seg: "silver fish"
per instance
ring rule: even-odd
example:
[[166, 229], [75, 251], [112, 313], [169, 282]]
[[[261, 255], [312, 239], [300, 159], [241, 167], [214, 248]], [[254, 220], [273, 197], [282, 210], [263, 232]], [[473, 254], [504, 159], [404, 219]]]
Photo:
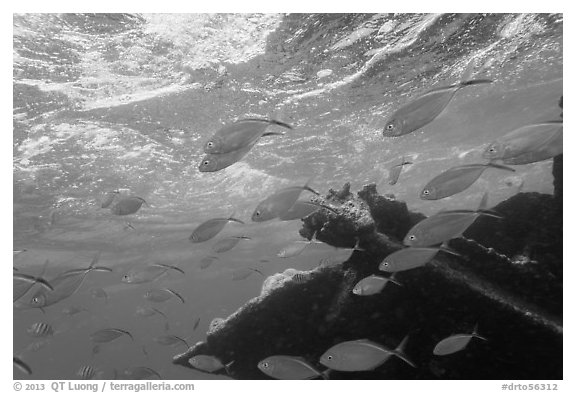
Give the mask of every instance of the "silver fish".
[[144, 298], [149, 301], [154, 302], [164, 302], [174, 297], [179, 299], [182, 303], [186, 303], [183, 297], [175, 291], [171, 289], [163, 288], [161, 289], [152, 289], [148, 291], [144, 294]]
[[249, 153], [253, 146], [255, 145], [256, 141], [251, 144], [247, 146], [231, 152], [222, 154], [208, 154], [203, 157], [202, 158], [198, 167], [199, 172], [216, 172], [226, 168], [234, 164], [242, 159], [245, 155]]
[[493, 81], [486, 79], [475, 80], [463, 81], [453, 85], [441, 87], [431, 90], [412, 101], [402, 106], [392, 114], [386, 124], [381, 134], [385, 137], [397, 137], [405, 135], [417, 130], [423, 127], [431, 122], [444, 111], [458, 90], [467, 86], [489, 83]]
[[461, 236], [476, 220], [479, 216], [483, 215], [501, 219], [503, 217], [494, 212], [486, 209], [488, 193], [485, 193], [477, 210], [456, 210], [444, 211], [428, 217], [414, 225], [408, 232], [403, 240], [404, 244], [408, 246], [421, 247], [426, 247], [440, 244]]
[[80, 377], [83, 380], [91, 380], [96, 375], [96, 371], [94, 367], [90, 366], [83, 366], [77, 371], [76, 375]]
[[34, 285], [37, 284], [42, 285], [43, 288], [51, 292], [54, 289], [50, 283], [45, 279], [41, 277], [37, 277], [30, 275], [17, 272], [13, 272], [13, 302], [18, 300], [31, 290]]
[[167, 316], [164, 313], [157, 309], [153, 307], [143, 307], [139, 306], [136, 310], [136, 315], [142, 317], [150, 317], [155, 315], [159, 315], [163, 317], [166, 321], [168, 320]]
[[40, 351], [43, 348], [49, 344], [50, 344], [51, 340], [49, 339], [45, 339], [43, 340], [38, 340], [34, 341], [28, 345], [25, 349], [25, 351], [36, 352]]
[[43, 322], [39, 322], [32, 324], [27, 330], [28, 335], [29, 335], [33, 337], [49, 337], [53, 335], [54, 335], [54, 330], [51, 325], [48, 324]]
[[88, 310], [84, 308], [75, 306], [71, 306], [63, 309], [62, 310], [63, 315], [72, 316], [81, 312], [85, 311], [87, 312]]
[[521, 127], [510, 132], [499, 138], [490, 144], [483, 153], [483, 157], [492, 160], [502, 160], [503, 164], [514, 165], [518, 165], [531, 163], [545, 160], [563, 153], [563, 121], [551, 121], [542, 123], [534, 124]]
[[93, 259], [88, 268], [72, 269], [63, 273], [49, 282], [54, 289], [50, 291], [43, 288], [36, 292], [27, 306], [33, 308], [43, 308], [57, 303], [71, 296], [76, 293], [88, 274], [93, 271], [108, 272], [112, 272], [112, 269], [106, 267], [94, 266], [99, 259], [100, 254], [98, 253]]
[[321, 209], [326, 209], [336, 214], [339, 214], [337, 210], [331, 206], [328, 206], [318, 202], [304, 201], [296, 201], [292, 207], [284, 213], [279, 215], [278, 218], [282, 221], [286, 221], [300, 219], [304, 218], [313, 213]]
[[158, 379], [162, 379], [161, 375], [157, 372], [149, 367], [139, 366], [134, 366], [136, 367], [131, 367], [125, 370], [124, 373], [129, 379], [140, 380]]
[[256, 272], [263, 276], [264, 277], [263, 273], [257, 269], [246, 267], [242, 268], [235, 269], [232, 273], [232, 280], [235, 281], [241, 280], [245, 279], [251, 275], [255, 272]]
[[217, 253], [222, 253], [230, 250], [240, 242], [240, 240], [249, 240], [252, 238], [245, 236], [233, 236], [221, 239], [213, 245], [212, 249]]
[[108, 208], [114, 200], [116, 196], [120, 193], [118, 190], [112, 190], [114, 191], [110, 191], [106, 194], [106, 198], [103, 201], [101, 205], [102, 208]]
[[397, 182], [404, 165], [408, 165], [413, 163], [405, 160], [405, 157], [402, 157], [402, 159], [401, 163], [394, 165], [389, 171], [389, 179], [388, 183], [391, 185], [395, 185]]
[[294, 242], [283, 248], [276, 255], [281, 258], [289, 258], [297, 256], [301, 254], [305, 249], [308, 245], [312, 243], [311, 241], [294, 241]]
[[198, 327], [201, 319], [199, 318], [198, 317], [193, 326], [193, 331], [195, 331]]
[[218, 257], [214, 256], [207, 256], [200, 260], [199, 265], [201, 269], [205, 269], [209, 267], [214, 261], [219, 259]]
[[13, 359], [13, 364], [21, 371], [29, 375], [31, 375], [32, 374], [32, 370], [29, 365], [26, 364], [23, 360], [18, 357], [14, 356]]
[[125, 330], [120, 329], [116, 328], [105, 328], [95, 332], [90, 335], [90, 340], [94, 343], [105, 343], [110, 342], [124, 335], [126, 335], [130, 337], [133, 342], [134, 339], [131, 333]]
[[189, 359], [188, 363], [195, 368], [207, 372], [212, 373], [228, 367], [232, 362], [226, 365], [225, 365], [217, 358], [213, 356], [207, 355], [197, 355]]
[[183, 270], [175, 266], [158, 263], [142, 267], [134, 268], [128, 272], [122, 277], [121, 281], [125, 283], [134, 284], [139, 284], [143, 283], [152, 282], [159, 278], [171, 270], [177, 271], [183, 274], [186, 274]]
[[204, 152], [208, 154], [222, 154], [231, 152], [254, 144], [260, 137], [270, 135], [284, 135], [281, 133], [264, 133], [268, 126], [273, 125], [278, 125], [289, 129], [293, 129], [290, 125], [276, 120], [262, 119], [244, 119], [225, 126], [218, 130], [204, 145]]
[[96, 288], [91, 291], [91, 296], [94, 298], [102, 298], [105, 300], [105, 304], [109, 303], [108, 302], [108, 295], [104, 289], [102, 288]]
[[391, 273], [413, 269], [423, 266], [432, 260], [439, 251], [444, 251], [460, 257], [463, 257], [454, 251], [446, 247], [408, 247], [390, 254], [380, 263], [379, 270]]
[[326, 378], [324, 374], [318, 371], [301, 357], [276, 355], [268, 357], [258, 363], [257, 367], [265, 374], [273, 378], [283, 380], [302, 380], [311, 379], [319, 377]]
[[234, 213], [228, 218], [216, 218], [208, 220], [199, 225], [193, 232], [189, 238], [190, 242], [194, 243], [198, 243], [206, 241], [216, 236], [225, 226], [228, 222], [233, 221], [244, 225], [244, 222], [240, 220], [233, 217]]
[[448, 197], [463, 191], [472, 185], [482, 174], [486, 169], [491, 168], [500, 169], [515, 172], [512, 168], [492, 163], [486, 164], [473, 164], [454, 167], [442, 173], [431, 180], [423, 189], [420, 194], [420, 198], [426, 200], [436, 200]]
[[161, 345], [165, 345], [169, 346], [174, 345], [179, 343], [183, 343], [186, 347], [190, 347], [186, 340], [178, 336], [174, 335], [167, 335], [163, 336], [155, 337], [153, 340], [157, 343]]
[[368, 296], [377, 294], [381, 292], [389, 282], [391, 282], [399, 286], [403, 286], [399, 282], [394, 279], [393, 275], [389, 277], [384, 277], [375, 275], [371, 275], [366, 277], [358, 282], [353, 289], [352, 293], [359, 296]]
[[398, 346], [397, 348], [393, 350], [386, 348], [381, 345], [366, 339], [348, 341], [337, 344], [326, 351], [320, 358], [320, 363], [333, 370], [342, 371], [363, 371], [372, 370], [386, 362], [392, 356], [396, 356], [413, 367], [416, 367], [413, 362], [406, 357], [404, 350], [408, 337], [407, 335]]
[[477, 338], [486, 341], [487, 339], [477, 334], [477, 324], [471, 334], [458, 334], [450, 336], [444, 339], [437, 343], [433, 351], [434, 355], [441, 356], [448, 355], [462, 350], [466, 348], [472, 338]]
[[303, 190], [307, 190], [319, 196], [319, 193], [309, 187], [307, 182], [304, 186], [294, 186], [281, 189], [259, 203], [252, 215], [251, 220], [257, 222], [262, 222], [276, 218], [285, 214], [295, 204]]
[[128, 215], [136, 213], [141, 207], [144, 204], [148, 205], [146, 201], [140, 197], [132, 196], [128, 196], [130, 197], [125, 197], [121, 199], [114, 205], [110, 209], [113, 215]]

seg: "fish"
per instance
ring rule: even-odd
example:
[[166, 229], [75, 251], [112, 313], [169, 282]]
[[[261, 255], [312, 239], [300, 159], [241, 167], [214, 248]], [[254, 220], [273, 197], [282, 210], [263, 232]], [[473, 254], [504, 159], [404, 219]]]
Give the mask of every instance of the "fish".
[[121, 199], [114, 205], [110, 209], [113, 215], [128, 215], [136, 213], [141, 207], [145, 203], [148, 207], [148, 203], [143, 199], [139, 197], [135, 196], [128, 196], [130, 197], [125, 197]]
[[102, 202], [101, 207], [104, 208], [108, 208], [114, 200], [117, 195], [119, 195], [120, 191], [118, 190], [111, 190], [113, 191], [109, 191], [106, 195], [106, 197]]
[[433, 354], [439, 356], [443, 356], [455, 353], [462, 350], [466, 348], [472, 338], [477, 338], [482, 340], [487, 341], [487, 339], [477, 334], [477, 330], [478, 326], [477, 323], [472, 333], [468, 334], [458, 334], [452, 335], [438, 342], [433, 350]]
[[255, 272], [256, 272], [263, 276], [264, 277], [263, 273], [257, 269], [246, 267], [242, 268], [239, 268], [233, 271], [232, 274], [232, 280], [235, 281], [241, 280], [245, 279], [251, 275]]
[[408, 270], [423, 266], [432, 260], [440, 250], [461, 257], [463, 256], [446, 247], [408, 247], [390, 254], [380, 263], [379, 270], [390, 273]]
[[37, 340], [30, 343], [25, 349], [25, 351], [36, 352], [37, 352], [49, 344], [52, 341], [49, 339], [46, 339], [42, 340]]
[[295, 203], [298, 199], [301, 193], [305, 190], [313, 193], [320, 196], [320, 194], [308, 186], [309, 181], [303, 186], [294, 186], [281, 189], [259, 203], [252, 215], [251, 219], [255, 222], [264, 222], [278, 217], [285, 214]]
[[311, 379], [319, 377], [326, 379], [326, 375], [318, 371], [301, 357], [277, 355], [265, 358], [257, 364], [258, 369], [267, 375], [273, 378], [283, 380], [302, 380]]
[[276, 135], [284, 135], [281, 133], [265, 133], [265, 130], [271, 125], [277, 125], [289, 129], [293, 129], [293, 127], [281, 121], [269, 119], [257, 119], [247, 118], [225, 126], [215, 132], [212, 136], [204, 145], [204, 152], [208, 154], [225, 154], [254, 144], [261, 136]]
[[416, 368], [416, 365], [405, 355], [404, 350], [408, 337], [407, 335], [401, 342], [396, 349], [392, 350], [384, 347], [370, 340], [364, 339], [343, 342], [335, 345], [326, 351], [320, 358], [320, 363], [326, 367], [338, 371], [363, 371], [372, 370], [380, 366], [384, 363], [392, 356], [396, 356], [411, 366]]
[[101, 298], [105, 299], [105, 304], [109, 303], [108, 302], [108, 295], [104, 289], [102, 288], [96, 288], [91, 291], [91, 296], [94, 298]]
[[90, 335], [90, 340], [94, 343], [105, 343], [110, 342], [124, 335], [126, 335], [130, 337], [133, 342], [134, 340], [132, 335], [129, 331], [116, 328], [106, 328], [97, 331], [91, 334]]
[[83, 366], [77, 371], [76, 375], [80, 377], [83, 380], [89, 380], [93, 379], [96, 374], [96, 371], [94, 367], [90, 366]]
[[486, 210], [488, 194], [485, 192], [477, 210], [455, 210], [443, 211], [428, 217], [414, 225], [405, 236], [403, 240], [404, 245], [416, 247], [426, 247], [440, 244], [461, 236], [481, 215], [502, 219], [503, 217], [497, 213], [487, 209]]
[[462, 81], [456, 84], [433, 89], [397, 109], [389, 118], [386, 123], [382, 132], [383, 137], [397, 137], [409, 134], [421, 128], [430, 123], [444, 111], [453, 98], [457, 91], [465, 87], [474, 85], [491, 83], [494, 81], [487, 79], [476, 79], [474, 80]]
[[222, 253], [228, 251], [234, 247], [241, 240], [251, 240], [251, 238], [246, 236], [233, 236], [221, 239], [213, 245], [212, 249], [217, 253]]
[[199, 265], [201, 269], [205, 269], [209, 267], [214, 261], [219, 259], [218, 257], [214, 256], [208, 256], [200, 260]]
[[169, 346], [181, 343], [185, 344], [188, 349], [190, 347], [186, 340], [175, 335], [166, 335], [164, 336], [155, 337], [153, 340], [157, 343], [161, 345], [165, 345]]
[[442, 173], [434, 178], [425, 185], [420, 194], [420, 198], [424, 200], [437, 200], [445, 198], [461, 192], [465, 190], [473, 184], [482, 174], [487, 168], [494, 168], [514, 172], [516, 171], [512, 168], [492, 163], [486, 164], [473, 164], [454, 167]]
[[18, 255], [22, 253], [27, 251], [27, 249], [20, 249], [18, 250], [13, 250], [13, 257]]
[[313, 243], [322, 243], [315, 241], [312, 240], [308, 241], [295, 241], [287, 246], [281, 249], [277, 254], [278, 257], [283, 258], [289, 258], [297, 256], [301, 254], [307, 246]]
[[17, 272], [13, 272], [13, 302], [15, 302], [22, 297], [31, 290], [34, 285], [37, 284], [41, 285], [45, 290], [51, 291], [54, 289], [50, 283], [45, 279], [41, 277], [37, 277], [30, 275], [22, 273]]
[[49, 337], [54, 335], [54, 330], [52, 326], [46, 323], [42, 322], [38, 322], [33, 324], [27, 329], [27, 333], [29, 336], [36, 337]]
[[241, 224], [245, 224], [244, 222], [238, 219], [233, 217], [234, 213], [228, 218], [216, 218], [210, 219], [204, 222], [197, 227], [189, 237], [190, 242], [194, 243], [198, 243], [206, 241], [214, 237], [223, 230], [226, 224], [231, 221], [236, 222]]
[[136, 310], [136, 315], [142, 317], [150, 317], [155, 315], [159, 315], [163, 317], [165, 321], [165, 330], [169, 330], [168, 319], [168, 318], [164, 313], [157, 309], [153, 307], [143, 307], [139, 306]]
[[122, 277], [121, 281], [125, 283], [134, 284], [140, 284], [154, 281], [162, 276], [172, 269], [179, 272], [185, 274], [183, 270], [175, 266], [163, 264], [157, 263], [159, 264], [153, 264], [143, 267], [138, 267], [129, 271]]
[[388, 182], [391, 186], [396, 184], [398, 180], [403, 167], [405, 165], [413, 164], [412, 162], [408, 161], [406, 161], [405, 157], [402, 157], [402, 159], [401, 163], [394, 165], [389, 171], [389, 178]]
[[352, 291], [353, 294], [360, 296], [367, 296], [374, 295], [380, 293], [384, 289], [388, 282], [391, 282], [399, 286], [403, 286], [399, 282], [395, 280], [394, 275], [387, 277], [378, 276], [373, 274], [359, 281], [355, 286]]
[[300, 219], [304, 218], [313, 213], [321, 209], [326, 209], [336, 214], [339, 214], [337, 210], [331, 206], [328, 206], [318, 202], [306, 201], [296, 201], [292, 207], [284, 213], [278, 216], [279, 220], [283, 221], [287, 221]]
[[199, 172], [216, 172], [226, 168], [234, 164], [239, 161], [247, 154], [248, 154], [256, 142], [252, 144], [247, 146], [231, 152], [222, 154], [207, 154], [203, 156], [198, 166]]
[[124, 375], [130, 378], [128, 379], [139, 380], [162, 379], [161, 375], [156, 371], [148, 367], [140, 366], [135, 366], [129, 368], [124, 371]]
[[563, 153], [563, 121], [559, 121], [551, 121], [527, 125], [516, 129], [491, 142], [481, 155], [485, 158], [491, 160], [500, 160], [507, 165], [522, 165], [545, 160]]
[[183, 297], [175, 291], [171, 289], [163, 288], [161, 289], [152, 289], [148, 291], [144, 294], [144, 298], [149, 301], [154, 302], [164, 302], [174, 297], [178, 298], [182, 303], [186, 303]]
[[199, 318], [198, 317], [193, 326], [193, 331], [195, 331], [198, 327], [201, 319]]
[[87, 312], [88, 310], [84, 308], [75, 306], [71, 306], [63, 309], [62, 308], [62, 313], [67, 316], [72, 316], [81, 312], [85, 311]]
[[217, 358], [213, 356], [207, 355], [196, 355], [188, 360], [189, 364], [193, 367], [202, 371], [212, 373], [220, 370], [224, 368], [226, 369], [234, 362], [231, 362], [225, 365]]
[[22, 372], [26, 374], [31, 375], [32, 374], [32, 370], [28, 364], [27, 364], [21, 359], [19, 357], [13, 356], [13, 365], [17, 368]]
[[67, 271], [61, 274], [54, 279], [50, 281], [50, 285], [54, 288], [51, 292], [44, 288], [40, 288], [31, 299], [27, 307], [34, 308], [38, 308], [42, 309], [57, 303], [71, 296], [76, 293], [88, 274], [93, 271], [106, 272], [112, 272], [112, 269], [104, 266], [95, 266], [99, 259], [101, 253], [97, 253], [87, 268], [73, 269]]

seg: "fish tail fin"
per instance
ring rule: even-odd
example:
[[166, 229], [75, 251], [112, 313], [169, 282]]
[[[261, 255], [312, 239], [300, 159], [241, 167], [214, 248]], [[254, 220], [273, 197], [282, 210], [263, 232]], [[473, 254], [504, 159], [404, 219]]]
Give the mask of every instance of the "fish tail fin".
[[185, 302], [184, 298], [178, 293], [176, 291], [169, 289], [167, 290], [170, 291], [174, 296], [178, 297], [180, 301], [184, 304]]
[[226, 364], [224, 364], [224, 368], [227, 374], [231, 376], [230, 369], [230, 368], [235, 362], [235, 360], [232, 360], [232, 361]]
[[464, 258], [462, 255], [453, 249], [449, 247], [448, 242], [450, 241], [444, 241], [439, 248], [439, 250], [459, 257]]
[[46, 288], [51, 291], [54, 289], [52, 285], [46, 280], [42, 277], [36, 277], [35, 280], [35, 282]]
[[478, 322], [477, 322], [474, 327], [473, 332], [471, 334], [472, 336], [485, 341], [488, 341], [487, 338], [484, 337], [478, 334]]
[[360, 247], [360, 238], [358, 237], [356, 237], [357, 240], [353, 248], [352, 249], [356, 251], [366, 252], [366, 249]]
[[89, 266], [88, 265], [88, 270], [92, 270], [92, 269], [99, 260], [101, 255], [101, 251], [98, 251], [93, 258]]
[[503, 219], [504, 217], [499, 213], [495, 211], [488, 209], [479, 209], [478, 212], [479, 214], [495, 218], [499, 219]]
[[232, 221], [237, 222], [243, 224], [245, 224], [246, 223], [241, 220], [234, 217], [235, 213], [236, 215], [236, 210], [235, 212], [234, 210], [228, 219], [228, 221]]
[[388, 278], [388, 280], [393, 283], [399, 286], [403, 286], [403, 284], [396, 280], [397, 272], [395, 272], [393, 273]]
[[319, 196], [320, 196], [320, 193], [319, 193], [310, 187], [309, 184], [311, 183], [315, 176], [311, 176], [307, 181], [305, 184], [302, 188], [304, 190], [310, 191], [311, 192]]
[[251, 269], [254, 271], [258, 273], [264, 277], [266, 276], [259, 270], [254, 268], [255, 269]]
[[327, 369], [319, 373], [319, 374], [324, 380], [328, 380], [330, 379], [330, 375], [332, 371], [331, 369], [327, 368]]
[[271, 124], [280, 126], [285, 128], [292, 129], [294, 128], [290, 125], [284, 122], [274, 119], [270, 119], [269, 122]]
[[475, 79], [471, 80], [468, 80], [460, 82], [459, 87], [463, 87], [473, 85], [482, 84], [493, 83], [493, 80], [487, 79]]
[[285, 135], [285, 133], [279, 132], [266, 132], [262, 134], [261, 137], [272, 136], [281, 136]]
[[498, 164], [496, 164], [493, 162], [488, 162], [490, 163], [486, 164], [487, 167], [491, 167], [497, 169], [508, 170], [506, 171], [516, 172], [516, 170], [510, 167]]
[[409, 359], [405, 353], [405, 349], [409, 336], [407, 334], [392, 353], [397, 357], [399, 358], [413, 367], [416, 368], [416, 365]]

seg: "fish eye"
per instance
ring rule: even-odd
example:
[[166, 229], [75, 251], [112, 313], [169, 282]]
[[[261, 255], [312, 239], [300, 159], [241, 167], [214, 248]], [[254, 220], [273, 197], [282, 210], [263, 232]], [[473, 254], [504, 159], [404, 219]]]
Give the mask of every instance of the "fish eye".
[[124, 275], [123, 278], [125, 280], [126, 280], [130, 277], [128, 275]]
[[333, 356], [332, 355], [328, 355], [327, 358], [327, 360], [333, 360]]
[[263, 368], [269, 368], [269, 363], [267, 362], [263, 362], [262, 365]]
[[32, 302], [37, 304], [37, 303], [41, 302], [40, 301], [39, 297], [34, 297], [33, 299], [32, 297]]
[[386, 128], [388, 130], [392, 130], [394, 128], [394, 124], [391, 123], [387, 125]]
[[210, 162], [208, 161], [204, 161], [202, 164], [205, 166], [209, 165]]
[[260, 216], [261, 213], [258, 211], [256, 211], [255, 214], [256, 216]]
[[384, 262], [384, 266], [386, 267], [390, 266], [389, 262]]
[[415, 240], [416, 238], [416, 236], [415, 235], [411, 235], [410, 237], [409, 235], [409, 240]]
[[425, 195], [429, 195], [430, 193], [431, 192], [427, 189], [423, 191], [422, 194]]
[[214, 146], [214, 143], [211, 141], [207, 143], [207, 147], [211, 148], [212, 147]]
[[489, 150], [489, 152], [493, 153], [497, 151], [496, 150], [494, 147], [491, 147]]

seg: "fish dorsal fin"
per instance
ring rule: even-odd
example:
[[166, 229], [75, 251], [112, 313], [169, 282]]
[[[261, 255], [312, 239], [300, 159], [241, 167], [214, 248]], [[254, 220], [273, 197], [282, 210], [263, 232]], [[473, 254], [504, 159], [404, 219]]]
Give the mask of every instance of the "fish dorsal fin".
[[175, 291], [171, 289], [165, 289], [169, 292], [180, 299], [182, 303], [185, 303], [185, 301], [183, 297]]
[[474, 327], [473, 332], [471, 334], [472, 336], [482, 340], [486, 341], [488, 340], [484, 337], [478, 334], [478, 323], [477, 321]]
[[239, 222], [237, 223], [246, 224], [241, 220], [234, 217], [234, 216], [236, 213], [236, 211], [234, 210], [227, 220], [230, 221]]
[[309, 185], [315, 177], [316, 176], [311, 176], [302, 187], [303, 190], [306, 190], [311, 192], [319, 196], [320, 194], [309, 186]]

